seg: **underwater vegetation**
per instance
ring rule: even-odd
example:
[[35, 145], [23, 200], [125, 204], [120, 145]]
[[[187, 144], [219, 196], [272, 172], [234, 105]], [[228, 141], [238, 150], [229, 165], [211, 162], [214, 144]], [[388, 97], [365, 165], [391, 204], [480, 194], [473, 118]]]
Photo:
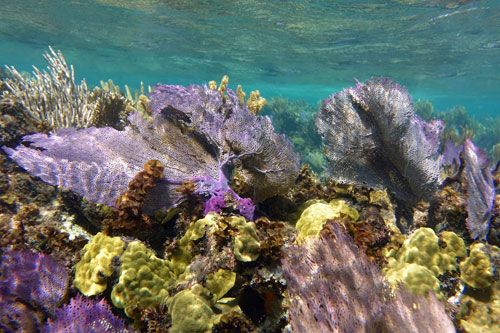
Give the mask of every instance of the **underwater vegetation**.
[[322, 173], [325, 165], [325, 160], [321, 145], [321, 138], [317, 132], [315, 122], [317, 107], [304, 101], [299, 100], [291, 101], [282, 97], [272, 97], [262, 110], [262, 114], [270, 117], [277, 132], [285, 134], [289, 140], [293, 142], [295, 151], [299, 153], [301, 157], [301, 164], [309, 164], [313, 170], [319, 174]]
[[434, 106], [428, 100], [418, 100], [414, 106], [415, 112], [427, 121], [434, 119], [442, 120], [446, 125], [442, 134], [442, 142], [452, 141], [457, 145], [462, 145], [466, 139], [473, 140], [475, 144], [487, 153], [493, 163], [495, 163], [500, 160], [500, 117], [485, 117], [479, 118], [471, 116], [463, 106], [456, 106], [448, 110], [439, 111], [434, 109]]
[[[467, 135], [457, 146], [445, 126], [464, 128], [469, 120], [447, 118], [440, 121], [429, 104], [414, 103], [408, 91], [388, 78], [374, 78], [326, 97], [317, 111], [307, 104], [274, 97], [267, 102], [256, 90], [247, 98], [240, 85], [235, 91], [229, 89], [227, 75], [221, 81], [185, 86], [160, 84], [135, 94], [121, 90], [110, 81], [92, 89], [74, 82], [73, 68], [67, 65], [61, 53], [51, 50], [46, 55], [49, 67], [30, 76], [8, 66], [1, 79], [0, 125], [0, 274], [0, 326], [3, 331], [186, 332], [493, 332], [500, 324], [500, 228], [499, 171]], [[321, 178], [313, 171], [324, 167]]]

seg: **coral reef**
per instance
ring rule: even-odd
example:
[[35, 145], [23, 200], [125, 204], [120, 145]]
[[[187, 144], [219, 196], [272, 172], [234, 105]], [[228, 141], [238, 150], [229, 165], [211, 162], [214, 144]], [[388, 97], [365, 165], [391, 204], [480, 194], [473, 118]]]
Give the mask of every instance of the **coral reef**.
[[441, 303], [431, 294], [427, 300], [424, 296], [417, 297], [400, 287], [392, 291], [378, 269], [356, 246], [340, 224], [329, 222], [318, 237], [310, 237], [303, 246], [296, 245], [289, 248], [283, 261], [284, 276], [287, 282], [290, 299], [289, 315], [292, 332], [359, 332], [364, 331], [455, 332], [453, 324], [447, 316]]
[[126, 111], [131, 111], [130, 102], [119, 93], [100, 88], [89, 90], [84, 79], [79, 85], [75, 82], [73, 66], [68, 66], [61, 52], [55, 52], [49, 45], [49, 51], [43, 55], [49, 65], [46, 71], [41, 71], [35, 67], [32, 76], [27, 76], [20, 73], [13, 67], [6, 67], [10, 77], [3, 80], [8, 90], [2, 94], [2, 104], [8, 104], [14, 106], [18, 104], [22, 105], [24, 113], [29, 122], [40, 129], [49, 130], [54, 130], [65, 127], [76, 127], [80, 128], [95, 125], [105, 126], [119, 123], [119, 119], [123, 117]]
[[137, 112], [128, 117], [131, 125], [123, 131], [117, 131], [111, 128], [61, 129], [49, 136], [40, 133], [28, 136], [23, 140], [32, 142], [31, 148], [20, 146], [15, 150], [4, 147], [4, 149], [18, 164], [50, 184], [65, 186], [82, 195], [88, 200], [113, 206], [121, 193], [125, 192], [131, 179], [142, 169], [142, 165], [150, 160], [158, 160], [165, 166], [164, 179], [146, 194], [145, 212], [170, 206], [179, 202], [179, 193], [175, 191], [185, 179], [192, 179], [197, 185], [196, 194], [202, 194], [207, 201], [212, 195], [229, 190], [229, 178], [236, 163], [242, 167], [240, 174], [253, 189], [252, 199], [259, 201], [285, 191], [293, 183], [298, 172], [298, 156], [293, 152], [291, 144], [283, 136], [275, 134], [269, 118], [251, 115], [246, 108], [241, 108], [233, 91], [227, 90], [229, 98], [223, 100], [220, 95], [204, 86], [193, 86], [186, 87], [177, 86], [157, 86], [151, 97], [153, 116], [152, 125]]
[[109, 237], [101, 233], [97, 233], [91, 240], [82, 250], [81, 259], [75, 266], [75, 276], [73, 284], [80, 292], [86, 296], [92, 296], [102, 293], [107, 287], [108, 279], [114, 272], [112, 266], [112, 262], [114, 258], [121, 255], [124, 249], [125, 243], [118, 237]]
[[[495, 186], [493, 178], [493, 172], [485, 152], [476, 147], [471, 141], [467, 139], [462, 146], [455, 147], [451, 142], [447, 143], [440, 162], [446, 167], [458, 169], [457, 175], [448, 178], [448, 183], [454, 179], [465, 185], [466, 194], [467, 198], [466, 205], [467, 214], [466, 225], [472, 239], [486, 239], [490, 228], [490, 224], [494, 206], [495, 192]], [[455, 201], [454, 206], [458, 206]]]
[[388, 79], [374, 79], [363, 84], [358, 82], [355, 88], [345, 89], [325, 100], [318, 114], [316, 123], [319, 133], [322, 137], [326, 155], [329, 162], [328, 175], [341, 182], [366, 185], [376, 189], [386, 188], [395, 194], [396, 198], [408, 208], [421, 199], [430, 197], [438, 187], [440, 175], [438, 159], [439, 135], [444, 125], [438, 121], [426, 122], [413, 113], [411, 97], [406, 90]]
[[277, 132], [285, 134], [294, 144], [295, 151], [299, 153], [301, 157], [301, 165], [309, 164], [314, 171], [319, 173], [323, 171], [325, 164], [325, 160], [323, 152], [321, 148], [321, 137], [316, 133], [315, 118], [317, 107], [300, 100], [293, 101], [280, 97], [273, 97], [262, 110], [262, 114], [270, 117]]
[[174, 277], [173, 270], [170, 262], [156, 257], [154, 253], [139, 241], [133, 241], [128, 244], [126, 249], [120, 258], [120, 270], [119, 281], [114, 287], [111, 293], [111, 300], [116, 307], [124, 309], [126, 314], [130, 317], [137, 317], [136, 311], [160, 305], [168, 295], [168, 287], [173, 283]]
[[4, 297], [23, 302], [28, 305], [42, 309], [49, 314], [54, 314], [56, 308], [63, 300], [67, 292], [69, 277], [65, 266], [48, 256], [41, 254], [37, 254], [30, 251], [7, 251], [2, 254], [0, 270], [2, 278], [0, 281], [0, 294]]
[[107, 332], [119, 333], [134, 332], [130, 328], [126, 327], [124, 321], [113, 314], [110, 307], [104, 299], [98, 301], [93, 299], [85, 298], [79, 295], [75, 298], [71, 299], [69, 303], [56, 311], [55, 319], [49, 319], [47, 325], [44, 325], [43, 332], [90, 332], [94, 333]]
[[[384, 270], [384, 274], [389, 281], [396, 287], [402, 281], [414, 294], [425, 295], [431, 290], [435, 293], [438, 298], [443, 298], [440, 289], [440, 283], [437, 277], [446, 272], [456, 271], [458, 267], [457, 259], [466, 257], [466, 248], [462, 239], [452, 232], [444, 231], [441, 234], [439, 239], [431, 228], [419, 228], [409, 237], [397, 251], [391, 251], [388, 255], [388, 264]], [[439, 245], [443, 243], [443, 248]]]

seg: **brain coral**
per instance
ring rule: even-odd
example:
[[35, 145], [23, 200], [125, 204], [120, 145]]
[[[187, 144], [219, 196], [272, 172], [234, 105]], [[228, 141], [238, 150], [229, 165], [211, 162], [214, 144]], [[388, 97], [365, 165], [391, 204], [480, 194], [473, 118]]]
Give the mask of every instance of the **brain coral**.
[[113, 258], [122, 254], [125, 243], [118, 237], [109, 237], [101, 233], [97, 233], [83, 249], [81, 259], [75, 266], [75, 278], [73, 282], [74, 286], [78, 288], [83, 295], [90, 296], [102, 293], [107, 287], [107, 280], [113, 273], [113, 269], [111, 265]]
[[158, 305], [166, 299], [168, 295], [168, 287], [174, 282], [174, 275], [170, 261], [157, 258], [152, 250], [148, 249], [144, 244], [138, 241], [132, 241], [127, 247], [120, 259], [121, 263], [119, 280], [113, 289], [111, 294], [111, 298], [114, 305], [119, 308], [124, 308], [127, 315], [133, 317], [132, 308], [144, 309]]

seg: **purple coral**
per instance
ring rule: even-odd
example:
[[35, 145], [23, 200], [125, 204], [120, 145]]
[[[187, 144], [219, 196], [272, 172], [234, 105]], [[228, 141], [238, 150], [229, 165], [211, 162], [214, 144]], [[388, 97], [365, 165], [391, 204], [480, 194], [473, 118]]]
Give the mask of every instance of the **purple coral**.
[[303, 246], [294, 245], [288, 249], [282, 262], [283, 271], [290, 296], [289, 316], [292, 332], [443, 332], [455, 332], [454, 326], [446, 314], [443, 305], [431, 294], [429, 298], [415, 295], [401, 287], [393, 291], [374, 262], [371, 262], [364, 253], [357, 248], [351, 237], [347, 235], [339, 223], [329, 222], [326, 229], [322, 231], [319, 237], [308, 239]]
[[220, 191], [228, 190], [232, 171], [237, 166], [241, 168], [240, 174], [254, 190], [252, 199], [259, 201], [285, 191], [294, 181], [298, 174], [299, 158], [293, 151], [293, 146], [284, 136], [275, 134], [270, 118], [252, 115], [245, 106], [240, 104], [236, 94], [231, 90], [227, 90], [227, 96], [222, 97], [220, 93], [209, 89], [205, 86], [193, 85], [188, 87], [165, 85], [155, 86], [155, 92], [151, 94], [152, 120], [147, 122], [138, 112], [129, 116], [130, 125], [123, 132], [110, 128], [62, 129], [51, 135], [37, 134], [24, 137], [24, 142], [31, 142], [31, 148], [21, 145], [14, 149], [3, 147], [9, 156], [32, 174], [51, 184], [65, 186], [80, 194], [91, 201], [114, 206], [117, 198], [126, 191], [128, 183], [142, 168], [147, 161], [155, 159], [165, 164], [164, 178], [146, 196], [145, 211], [165, 208], [178, 203], [179, 194], [176, 190], [183, 180], [190, 179], [196, 182], [199, 194], [206, 200]]
[[52, 315], [65, 296], [68, 288], [69, 278], [66, 267], [49, 256], [28, 251], [12, 251], [6, 250], [1, 257], [0, 271], [2, 278], [0, 281], [0, 293], [5, 298], [21, 301], [30, 306], [43, 310]]
[[327, 171], [328, 175], [341, 182], [367, 185], [374, 188], [387, 188], [394, 193], [397, 199], [409, 206], [423, 198], [428, 198], [437, 188], [439, 181], [439, 163], [438, 159], [439, 135], [445, 125], [439, 121], [426, 122], [414, 114], [412, 100], [407, 90], [387, 78], [369, 80], [364, 84], [358, 82], [356, 87], [346, 89], [324, 100], [321, 108], [317, 115], [316, 125], [321, 136], [329, 165]]
[[104, 299], [98, 301], [78, 295], [76, 298], [71, 299], [70, 303], [57, 310], [54, 321], [50, 319], [44, 328], [44, 332], [87, 332], [91, 333], [108, 332], [118, 333], [119, 332], [132, 332], [132, 330], [125, 326], [124, 321], [113, 314], [110, 307]]
[[461, 161], [460, 154], [462, 154], [464, 164], [463, 173], [459, 175], [466, 185], [467, 195], [467, 210], [468, 216], [466, 222], [467, 229], [473, 239], [485, 239], [488, 234], [490, 226], [490, 222], [494, 205], [495, 191], [495, 187], [493, 177], [493, 171], [491, 167], [486, 153], [474, 145], [472, 141], [467, 138], [463, 145], [455, 146], [451, 141], [446, 144], [441, 160], [441, 164], [446, 165], [460, 165]]
[[[222, 209], [229, 208], [237, 210], [241, 216], [245, 217], [245, 219], [249, 221], [254, 219], [254, 213], [255, 207], [251, 199], [247, 198], [241, 198], [231, 189], [224, 191], [218, 192], [214, 195], [204, 202], [204, 214], [211, 212], [221, 213]], [[229, 207], [232, 201], [235, 205], [234, 207]]]

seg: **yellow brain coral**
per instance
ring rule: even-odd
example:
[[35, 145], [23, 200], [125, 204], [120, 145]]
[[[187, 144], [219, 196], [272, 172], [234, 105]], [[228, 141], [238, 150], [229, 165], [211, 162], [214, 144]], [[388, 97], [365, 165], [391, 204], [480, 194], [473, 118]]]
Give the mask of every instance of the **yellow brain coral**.
[[464, 258], [466, 254], [465, 244], [462, 239], [452, 232], [442, 232], [441, 237], [442, 243], [440, 244], [439, 239], [432, 229], [428, 228], [419, 228], [405, 241], [400, 249], [390, 254], [388, 260], [388, 265], [383, 271], [385, 275], [391, 284], [395, 285], [400, 281], [405, 283], [409, 289], [418, 294], [426, 294], [429, 290], [433, 290], [438, 297], [442, 297], [439, 288], [439, 283], [437, 276], [445, 272], [458, 269], [457, 258]]
[[488, 249], [486, 245], [482, 243], [475, 243], [470, 248], [470, 253], [466, 260], [463, 261], [460, 266], [461, 272], [461, 280], [473, 288], [482, 289], [490, 287], [493, 281], [494, 277], [493, 267], [490, 258], [497, 256], [500, 256], [500, 250], [497, 246], [492, 246]]
[[157, 258], [154, 253], [139, 241], [132, 241], [127, 247], [120, 259], [121, 263], [119, 280], [113, 289], [111, 294], [111, 298], [114, 305], [119, 308], [124, 308], [127, 315], [133, 317], [131, 309], [135, 307], [138, 309], [144, 309], [158, 305], [165, 301], [168, 295], [168, 289], [173, 283], [175, 278], [169, 261]]
[[243, 262], [249, 262], [258, 259], [260, 252], [260, 243], [256, 228], [254, 222], [247, 222], [244, 217], [238, 216], [227, 217], [226, 219], [232, 226], [238, 229], [238, 235], [234, 238], [233, 243], [233, 252], [236, 259]]
[[113, 269], [111, 265], [113, 258], [122, 254], [125, 243], [118, 237], [109, 237], [101, 233], [97, 233], [83, 249], [81, 259], [75, 266], [75, 278], [73, 282], [74, 286], [78, 288], [85, 296], [92, 296], [101, 293], [107, 288], [107, 280], [113, 273]]
[[322, 202], [318, 202], [311, 205], [304, 210], [301, 215], [295, 226], [298, 233], [297, 242], [300, 242], [309, 236], [317, 236], [322, 229], [325, 223], [329, 220], [344, 216], [349, 217], [353, 223], [359, 219], [359, 214], [357, 210], [350, 206], [343, 200], [338, 199], [336, 200], [332, 200], [329, 204]]

